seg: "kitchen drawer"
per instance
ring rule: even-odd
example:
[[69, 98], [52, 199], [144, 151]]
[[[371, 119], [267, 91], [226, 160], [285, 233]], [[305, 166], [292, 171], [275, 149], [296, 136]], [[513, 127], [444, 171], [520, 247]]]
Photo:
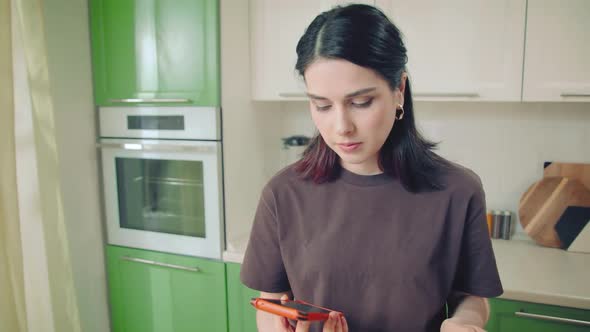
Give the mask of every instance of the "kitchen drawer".
[[165, 331], [184, 332], [227, 331], [227, 306], [225, 288], [225, 263], [190, 257], [109, 245], [107, 249], [107, 258], [112, 325], [114, 332], [158, 332]]
[[227, 281], [228, 307], [228, 316], [229, 332], [257, 332], [256, 321], [256, 313], [254, 308], [248, 303], [252, 297], [258, 297], [260, 293], [258, 291], [247, 288], [240, 282], [240, 271], [241, 265], [234, 263], [226, 263]]
[[546, 332], [575, 332], [590, 331], [590, 311], [586, 310], [549, 305], [508, 300], [500, 299], [490, 299], [491, 311], [491, 316], [486, 328], [490, 332], [519, 332], [523, 331]]

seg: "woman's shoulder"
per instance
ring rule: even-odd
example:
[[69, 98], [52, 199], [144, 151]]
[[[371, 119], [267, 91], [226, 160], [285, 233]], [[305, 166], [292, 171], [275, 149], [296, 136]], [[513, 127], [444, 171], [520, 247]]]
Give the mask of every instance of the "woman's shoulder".
[[280, 170], [272, 176], [264, 186], [261, 195], [261, 199], [269, 204], [277, 204], [278, 201], [290, 196], [290, 193], [299, 192], [308, 193], [313, 188], [307, 188], [314, 183], [313, 182], [304, 180], [295, 169], [294, 164], [287, 166]]
[[283, 190], [287, 188], [291, 188], [303, 185], [309, 181], [304, 180], [295, 169], [295, 164], [291, 164], [283, 168], [273, 175], [268, 181], [265, 186], [265, 190], [269, 190], [274, 192]]
[[470, 195], [483, 193], [483, 186], [480, 177], [472, 170], [464, 166], [454, 162], [449, 161], [447, 166], [441, 173], [442, 180], [445, 185], [446, 190], [452, 193]]

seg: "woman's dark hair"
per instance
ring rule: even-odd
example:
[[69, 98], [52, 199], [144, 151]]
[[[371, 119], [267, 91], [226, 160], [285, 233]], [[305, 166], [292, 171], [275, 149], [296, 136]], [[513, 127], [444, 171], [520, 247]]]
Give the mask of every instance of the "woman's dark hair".
[[[354, 4], [349, 6], [336, 7], [319, 15], [314, 19], [298, 42], [296, 69], [302, 77], [309, 65], [319, 58], [330, 59], [342, 59], [374, 71], [387, 81], [393, 91], [400, 86], [402, 73], [406, 71], [407, 55], [400, 31], [379, 9], [368, 5]], [[412, 192], [439, 190], [445, 188], [439, 174], [451, 164], [432, 151], [437, 145], [423, 138], [416, 128], [410, 84], [409, 79], [405, 84], [404, 103], [404, 119], [396, 122], [380, 151], [379, 162], [382, 171], [399, 179], [406, 189]], [[301, 160], [296, 163], [295, 168], [304, 178], [319, 183], [333, 180], [338, 177], [341, 170], [338, 156], [324, 141], [320, 134], [314, 137], [305, 151]]]

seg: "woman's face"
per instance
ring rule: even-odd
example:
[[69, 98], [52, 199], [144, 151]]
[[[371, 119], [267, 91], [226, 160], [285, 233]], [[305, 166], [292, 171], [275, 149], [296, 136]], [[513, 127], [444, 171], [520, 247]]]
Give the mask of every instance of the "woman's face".
[[310, 99], [310, 111], [314, 122], [324, 140], [333, 151], [340, 157], [342, 167], [352, 172], [363, 175], [377, 174], [382, 172], [378, 163], [379, 152], [394, 125], [397, 105], [403, 105], [403, 94], [405, 87], [406, 73], [403, 74], [400, 87], [393, 92], [388, 83], [372, 70], [356, 65], [346, 60], [326, 59], [319, 59], [309, 65], [304, 74], [308, 95]]

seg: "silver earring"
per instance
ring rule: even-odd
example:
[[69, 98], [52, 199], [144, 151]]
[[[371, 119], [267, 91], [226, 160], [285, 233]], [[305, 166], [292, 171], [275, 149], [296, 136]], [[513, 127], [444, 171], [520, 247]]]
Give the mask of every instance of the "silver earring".
[[[398, 104], [398, 108], [396, 109], [396, 120], [402, 120], [404, 115], [404, 110], [402, 105], [400, 104]], [[401, 109], [401, 113], [399, 114], [397, 114], [398, 110], [399, 112]]]

